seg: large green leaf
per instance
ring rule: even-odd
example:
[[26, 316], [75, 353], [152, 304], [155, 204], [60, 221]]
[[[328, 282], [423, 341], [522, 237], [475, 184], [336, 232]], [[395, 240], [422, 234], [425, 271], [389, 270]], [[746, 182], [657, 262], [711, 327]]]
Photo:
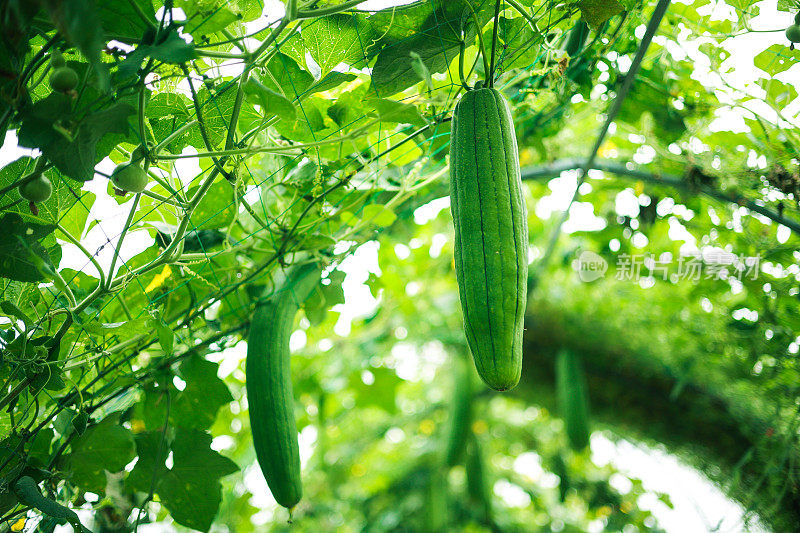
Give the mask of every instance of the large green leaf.
[[160, 500], [177, 522], [188, 527], [205, 531], [209, 529], [218, 510], [221, 500], [219, 478], [237, 471], [238, 467], [229, 459], [210, 449], [211, 436], [203, 431], [178, 429], [172, 447], [174, 465], [159, 481], [157, 490]]
[[[89, 113], [82, 117], [75, 116], [69, 96], [54, 93], [35, 104], [23, 114], [23, 121], [19, 133], [19, 142], [22, 146], [40, 149], [47, 158], [65, 175], [79, 181], [87, 181], [93, 179], [95, 163], [107, 153], [98, 153], [97, 144], [108, 134], [125, 134], [129, 131], [128, 116], [134, 113], [134, 108], [126, 103], [116, 103], [104, 109]], [[77, 124], [72, 126], [77, 119]]]
[[197, 356], [188, 359], [182, 363], [179, 369], [180, 376], [186, 383], [184, 390], [179, 393], [173, 401], [170, 414], [173, 423], [179, 427], [203, 429], [209, 428], [213, 423], [220, 408], [234, 399], [226, 385], [217, 375], [218, 365]]
[[89, 427], [83, 435], [75, 439], [72, 444], [72, 451], [65, 459], [65, 463], [71, 473], [71, 481], [85, 490], [102, 493], [106, 486], [106, 471], [113, 473], [121, 471], [135, 456], [135, 445], [132, 433], [118, 422], [117, 417], [112, 416], [93, 426]]

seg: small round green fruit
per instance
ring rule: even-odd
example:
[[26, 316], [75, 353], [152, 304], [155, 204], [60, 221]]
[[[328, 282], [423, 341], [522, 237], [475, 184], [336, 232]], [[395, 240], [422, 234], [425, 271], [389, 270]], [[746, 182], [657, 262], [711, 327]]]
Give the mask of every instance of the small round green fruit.
[[147, 174], [143, 168], [137, 164], [133, 163], [122, 163], [116, 167], [111, 176], [113, 184], [120, 190], [133, 193], [140, 193], [145, 189], [149, 181]]
[[49, 179], [43, 175], [39, 174], [36, 178], [21, 185], [19, 189], [19, 192], [23, 199], [33, 203], [39, 203], [47, 201], [51, 197], [52, 191], [52, 185]]
[[71, 68], [66, 66], [64, 67], [56, 68], [50, 76], [49, 81], [51, 88], [55, 91], [63, 93], [66, 93], [76, 88], [79, 81], [77, 73]]
[[50, 66], [54, 69], [58, 69], [66, 66], [66, 62], [64, 57], [62, 53], [58, 50], [54, 50], [50, 55]]
[[785, 34], [788, 40], [793, 43], [800, 43], [800, 25], [795, 24], [790, 26], [786, 29]]

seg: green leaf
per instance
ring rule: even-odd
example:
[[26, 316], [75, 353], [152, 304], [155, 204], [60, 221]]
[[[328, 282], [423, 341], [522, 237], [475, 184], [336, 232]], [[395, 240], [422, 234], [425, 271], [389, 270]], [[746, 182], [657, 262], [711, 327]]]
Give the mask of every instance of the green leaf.
[[156, 331], [160, 346], [166, 355], [172, 355], [174, 348], [174, 332], [165, 324], [159, 319], [153, 319], [152, 324]]
[[135, 456], [135, 446], [132, 433], [118, 423], [116, 416], [112, 416], [87, 429], [83, 435], [75, 439], [72, 444], [72, 451], [66, 458], [68, 469], [72, 473], [71, 481], [85, 490], [103, 494], [106, 484], [106, 477], [105, 472], [120, 472]]
[[128, 321], [113, 323], [104, 323], [96, 321], [92, 319], [88, 319], [82, 325], [83, 329], [90, 334], [101, 336], [110, 335], [114, 335], [121, 339], [127, 339], [141, 334], [149, 329], [145, 327], [148, 323], [147, 319], [136, 319]]
[[174, 520], [182, 525], [206, 532], [210, 527], [221, 503], [221, 487], [218, 479], [235, 472], [239, 469], [234, 462], [211, 449], [211, 436], [203, 431], [178, 428], [175, 439], [172, 445], [174, 467], [159, 480], [157, 492], [162, 503], [170, 512]]
[[393, 224], [397, 217], [392, 210], [382, 205], [374, 204], [365, 206], [363, 210], [362, 216], [364, 220], [381, 227], [387, 227]]
[[410, 55], [412, 59], [412, 69], [420, 79], [426, 82], [426, 86], [429, 91], [433, 90], [433, 81], [429, 70], [417, 53], [412, 51]]
[[79, 48], [83, 54], [95, 68], [101, 81], [101, 86], [107, 86], [106, 69], [101, 60], [101, 51], [104, 46], [103, 31], [96, 7], [92, 1], [86, 0], [72, 0], [68, 2], [61, 2], [49, 0], [42, 3], [61, 35]]
[[132, 53], [128, 54], [126, 58], [119, 66], [117, 74], [120, 78], [125, 79], [136, 75], [143, 61], [148, 57], [170, 64], [180, 64], [185, 63], [195, 58], [195, 54], [194, 47], [178, 35], [177, 29], [173, 29], [155, 45], [143, 44], [137, 47]]
[[23, 222], [22, 218], [16, 213], [9, 213], [0, 218], [0, 225], [3, 229], [3, 238], [0, 242], [0, 276], [18, 281], [31, 282], [41, 281], [49, 277], [48, 272], [53, 272], [55, 262], [51, 258], [51, 253], [55, 253], [60, 259], [60, 249], [57, 245], [48, 251], [39, 241], [52, 233], [55, 229], [55, 225], [42, 225]]
[[[401, 16], [388, 9], [386, 15], [374, 16], [369, 19], [377, 29], [376, 34], [384, 36], [381, 49], [373, 66], [370, 92], [384, 98], [393, 95], [418, 83], [420, 79], [414, 68], [414, 62], [420, 61], [431, 74], [445, 72], [458, 53], [460, 48], [462, 23], [466, 29], [465, 42], [470, 43], [475, 37], [477, 30], [482, 28], [493, 16], [494, 2], [484, 0], [480, 2], [470, 1], [479, 21], [479, 28], [475, 27], [470, 8], [462, 2], [457, 2], [426, 5], [422, 3], [416, 5]], [[408, 34], [394, 34], [408, 27], [419, 27], [418, 31]], [[388, 29], [380, 28], [384, 16]]]
[[5, 315], [10, 317], [14, 317], [22, 321], [26, 326], [26, 327], [30, 327], [33, 323], [32, 319], [25, 313], [14, 303], [8, 300], [2, 300], [0, 303], [0, 309]]
[[[292, 46], [308, 52], [319, 67], [323, 76], [330, 72], [342, 62], [352, 66], [361, 64], [366, 54], [366, 50], [374, 36], [373, 30], [369, 24], [362, 22], [360, 18], [342, 14], [336, 14], [325, 17], [304, 21], [301, 32], [295, 37], [300, 43], [291, 43]], [[305, 53], [294, 52], [293, 56], [305, 63]]]
[[181, 7], [185, 12], [188, 20], [185, 30], [189, 33], [196, 36], [211, 35], [224, 29], [231, 24], [239, 20], [240, 15], [232, 10], [222, 2], [200, 2], [192, 0], [193, 1], [182, 1], [176, 2], [176, 7]]
[[790, 50], [788, 46], [781, 44], [775, 44], [761, 52], [754, 57], [754, 65], [768, 74], [773, 75], [786, 71], [800, 61], [800, 50]]
[[498, 37], [509, 48], [501, 57], [501, 64], [504, 69], [519, 68], [531, 68], [540, 58], [541, 51], [540, 44], [544, 40], [544, 36], [540, 33], [535, 34], [528, 22], [522, 18], [515, 18], [509, 19], [502, 16], [499, 21]]
[[350, 386], [356, 390], [356, 404], [362, 407], [369, 406], [374, 406], [382, 409], [391, 414], [396, 412], [397, 408], [395, 400], [396, 394], [396, 390], [401, 381], [393, 370], [384, 368], [369, 368], [368, 371], [372, 374], [373, 380], [368, 386], [364, 381], [360, 372], [352, 376], [350, 382]]
[[77, 117], [73, 116], [70, 100], [67, 96], [53, 93], [43, 100], [36, 103], [24, 113], [22, 125], [19, 131], [19, 145], [27, 147], [41, 149], [44, 155], [62, 172], [69, 177], [79, 181], [87, 181], [93, 179], [95, 163], [107, 154], [98, 153], [97, 144], [105, 135], [113, 133], [126, 134], [128, 130], [128, 116], [136, 112], [133, 107], [124, 103], [117, 103], [102, 110], [87, 114], [75, 128], [66, 129]]
[[339, 270], [335, 270], [329, 274], [328, 279], [331, 283], [319, 285], [320, 290], [325, 299], [326, 306], [330, 308], [338, 304], [345, 304], [345, 299], [342, 284], [346, 277], [345, 273]]
[[322, 323], [325, 319], [329, 310], [334, 306], [345, 302], [342, 284], [345, 278], [345, 273], [337, 270], [331, 273], [327, 279], [330, 282], [326, 284], [321, 284], [314, 290], [309, 298], [304, 302], [303, 307], [306, 316], [312, 325], [316, 326]]
[[170, 451], [169, 438], [161, 431], [149, 431], [136, 434], [135, 439], [136, 451], [138, 459], [136, 464], [126, 480], [126, 484], [135, 490], [146, 493], [150, 492], [152, 484], [157, 482], [167, 471], [165, 463]]
[[12, 302], [22, 310], [27, 309], [32, 309], [41, 301], [41, 294], [35, 284], [13, 281], [6, 279], [0, 279], [0, 292], [2, 292], [4, 298]]
[[[230, 118], [236, 98], [236, 86], [231, 84], [225, 86], [221, 89], [215, 88], [211, 91], [205, 86], [197, 91], [199, 103], [203, 111], [207, 130], [212, 146], [220, 148], [223, 144], [226, 136]], [[198, 128], [192, 128], [190, 138], [190, 144], [201, 151], [206, 151], [206, 147]]]
[[[127, 42], [138, 41], [143, 35], [148, 26], [139, 13], [143, 14], [146, 19], [152, 23], [156, 22], [156, 17], [151, 0], [127, 0], [123, 1], [105, 1], [96, 3], [95, 7], [103, 29], [108, 39], [114, 39]], [[135, 9], [132, 4], [136, 5]]]
[[[147, 389], [141, 399], [136, 405], [134, 412], [134, 416], [137, 425], [134, 426], [150, 431], [160, 430], [164, 425], [167, 420], [167, 393], [166, 388], [160, 388], [157, 390]], [[169, 394], [175, 394], [175, 389], [170, 385]]]
[[310, 142], [319, 140], [333, 134], [331, 130], [326, 128], [324, 117], [320, 107], [330, 103], [326, 101], [314, 98], [310, 98], [299, 104], [299, 112], [296, 120], [292, 122], [280, 122], [276, 124], [275, 129], [284, 137], [297, 141], [304, 141]]
[[160, 93], [153, 96], [147, 103], [147, 110], [148, 118], [175, 117], [184, 118], [190, 116], [193, 110], [190, 111], [192, 104], [190, 99], [184, 95], [171, 93]]
[[321, 235], [311, 235], [303, 239], [300, 244], [300, 249], [309, 251], [314, 250], [326, 249], [332, 247], [337, 243], [336, 239], [329, 236], [319, 234]]
[[[371, 86], [371, 91], [382, 97], [388, 97], [412, 86], [420, 81], [419, 77], [415, 72], [413, 62], [420, 61], [430, 72], [437, 73], [446, 71], [451, 60], [456, 57], [459, 49], [459, 39], [456, 33], [445, 30], [442, 36], [432, 33], [418, 33], [392, 46], [384, 48], [378, 56], [372, 71]], [[416, 56], [412, 56], [412, 51]]]
[[269, 62], [266, 67], [266, 74], [260, 77], [259, 81], [268, 88], [282, 95], [288, 99], [293, 100], [303, 93], [313, 84], [314, 80], [313, 76], [305, 70], [301, 68], [296, 61], [287, 55], [278, 52]]
[[265, 86], [260, 82], [254, 78], [250, 78], [245, 84], [243, 89], [248, 98], [253, 102], [259, 104], [266, 115], [273, 114], [284, 120], [293, 121], [296, 116], [296, 111], [294, 106], [291, 101], [282, 95]]
[[596, 29], [600, 27], [605, 21], [624, 10], [624, 6], [616, 0], [579, 0], [578, 6], [585, 21], [592, 27]]
[[181, 64], [189, 61], [195, 58], [194, 47], [178, 35], [176, 31], [169, 33], [165, 40], [148, 50], [148, 55], [152, 58], [166, 63], [175, 64]]
[[793, 86], [778, 80], [772, 79], [767, 80], [763, 79], [757, 83], [767, 92], [767, 100], [779, 106], [784, 107], [791, 103], [798, 95], [797, 91]]
[[355, 75], [336, 71], [332, 71], [309, 87], [302, 95], [307, 95], [330, 90], [337, 87], [342, 84], [350, 82], [358, 78]]
[[186, 387], [174, 398], [170, 415], [175, 425], [181, 427], [203, 429], [210, 427], [213, 423], [219, 408], [233, 400], [232, 396], [226, 385], [217, 375], [218, 365], [208, 361], [199, 356], [195, 356], [188, 359], [181, 364], [179, 371], [180, 376], [186, 383]]
[[[235, 213], [233, 187], [224, 179], [220, 178], [209, 188], [208, 193], [204, 195], [191, 217], [190, 228], [195, 229], [213, 229], [222, 228], [228, 226], [233, 219]], [[189, 192], [190, 195], [196, 191], [198, 187], [193, 187]]]
[[426, 124], [425, 120], [421, 116], [416, 106], [387, 99], [370, 98], [365, 102], [376, 110], [381, 121], [402, 124], [409, 124], [421, 126]]
[[642, 69], [638, 75], [639, 81], [633, 85], [628, 96], [626, 97], [619, 115], [620, 120], [636, 125], [640, 124], [643, 114], [652, 115], [653, 131], [667, 144], [676, 141], [686, 130], [686, 125], [681, 114], [672, 103], [672, 87], [662, 68], [655, 66], [651, 69]]

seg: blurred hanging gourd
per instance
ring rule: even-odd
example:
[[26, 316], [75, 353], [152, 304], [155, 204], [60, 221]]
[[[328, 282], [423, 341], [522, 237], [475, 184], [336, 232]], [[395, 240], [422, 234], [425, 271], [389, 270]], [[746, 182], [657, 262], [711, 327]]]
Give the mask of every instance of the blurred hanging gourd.
[[291, 377], [289, 341], [297, 312], [319, 282], [321, 270], [320, 264], [312, 263], [293, 268], [284, 281], [267, 300], [258, 304], [252, 318], [248, 335], [246, 365], [246, 386], [252, 435], [258, 462], [270, 489], [277, 502], [291, 511], [301, 499], [302, 493], [298, 439]]
[[580, 359], [572, 352], [568, 350], [561, 350], [557, 356], [556, 363], [556, 376], [557, 398], [560, 412], [563, 419], [570, 446], [576, 450], [581, 450], [588, 446], [590, 437], [589, 416], [589, 404], [585, 377]]

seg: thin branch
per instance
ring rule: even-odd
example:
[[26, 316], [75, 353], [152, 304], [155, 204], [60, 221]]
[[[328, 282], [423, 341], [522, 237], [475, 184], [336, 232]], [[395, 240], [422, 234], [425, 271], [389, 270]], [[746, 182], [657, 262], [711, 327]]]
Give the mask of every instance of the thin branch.
[[488, 82], [489, 88], [494, 86], [495, 63], [496, 47], [498, 35], [500, 4], [501, 0], [496, 0], [493, 22], [493, 36], [491, 48], [490, 71]]
[[[800, 222], [785, 216], [739, 194], [731, 194], [720, 191], [708, 185], [701, 185], [696, 188], [681, 176], [651, 173], [638, 169], [632, 169], [623, 164], [610, 161], [595, 160], [590, 169], [599, 170], [643, 181], [649, 183], [690, 191], [696, 190], [708, 197], [721, 202], [733, 204], [744, 207], [790, 229], [800, 236]], [[557, 176], [564, 171], [579, 170], [584, 167], [584, 163], [575, 159], [564, 159], [543, 166], [526, 168], [522, 170], [522, 180], [528, 180], [545, 179]]]
[[297, 14], [297, 19], [315, 18], [338, 13], [348, 10], [355, 7], [360, 4], [365, 2], [367, 0], [351, 0], [341, 4], [313, 10], [299, 10]]
[[585, 180], [588, 171], [592, 166], [603, 143], [612, 123], [621, 109], [623, 103], [638, 73], [640, 66], [665, 13], [670, 5], [670, 0], [659, 0], [640, 43], [631, 65], [615, 97], [607, 114], [606, 119], [596, 139], [593, 147], [584, 164], [580, 169], [580, 174], [572, 197], [553, 231], [550, 241], [542, 259], [538, 262], [537, 267], [539, 274], [543, 271], [553, 254], [558, 242], [562, 227], [569, 217], [570, 206], [579, 198], [581, 186]]

